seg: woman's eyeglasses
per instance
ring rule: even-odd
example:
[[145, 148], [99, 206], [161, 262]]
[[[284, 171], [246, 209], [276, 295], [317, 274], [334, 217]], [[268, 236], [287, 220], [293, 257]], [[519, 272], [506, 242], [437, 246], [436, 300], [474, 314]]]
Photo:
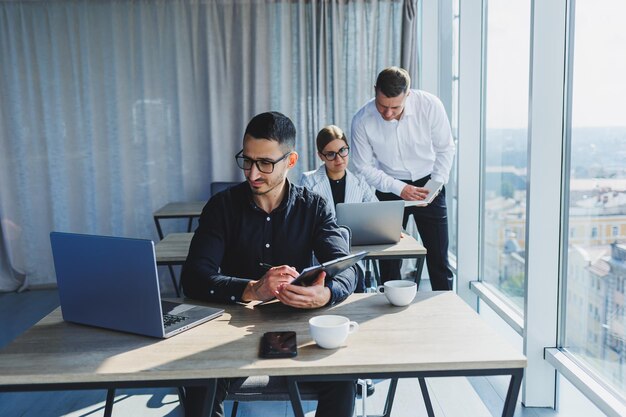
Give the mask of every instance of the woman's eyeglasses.
[[338, 155], [344, 158], [349, 154], [349, 146], [346, 146], [341, 148], [336, 152], [333, 151], [325, 152], [320, 153], [329, 161], [330, 161], [334, 160], [337, 156]]
[[289, 156], [293, 152], [289, 152], [285, 154], [280, 158], [276, 160], [260, 159], [256, 160], [243, 156], [243, 149], [235, 155], [236, 162], [240, 169], [245, 170], [250, 170], [254, 164], [261, 173], [270, 174], [272, 173], [276, 164], [282, 161]]

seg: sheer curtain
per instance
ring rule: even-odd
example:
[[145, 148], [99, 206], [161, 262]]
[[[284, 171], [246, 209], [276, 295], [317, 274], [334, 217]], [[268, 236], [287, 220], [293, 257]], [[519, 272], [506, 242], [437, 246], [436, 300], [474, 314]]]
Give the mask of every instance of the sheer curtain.
[[302, 157], [293, 178], [315, 165], [313, 139], [324, 124], [334, 123], [348, 130], [352, 114], [372, 95], [375, 76], [382, 67], [402, 64], [403, 32], [413, 29], [402, 22], [406, 3], [400, 0], [336, 1], [119, 1], [0, 1], [0, 292], [55, 283], [48, 235], [51, 230], [157, 239], [151, 213], [169, 201], [207, 200], [211, 181], [243, 179], [232, 157], [240, 149], [243, 130], [250, 117], [262, 111], [278, 110], [293, 118], [298, 131], [297, 148]]

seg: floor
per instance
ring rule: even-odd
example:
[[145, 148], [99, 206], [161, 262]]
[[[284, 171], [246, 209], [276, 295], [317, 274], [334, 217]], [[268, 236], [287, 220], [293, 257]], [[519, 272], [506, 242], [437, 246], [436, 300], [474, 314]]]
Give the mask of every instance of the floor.
[[[473, 378], [432, 378], [427, 380], [436, 416], [455, 417], [500, 415], [508, 383], [507, 377], [477, 377]], [[11, 417], [102, 416], [106, 392], [102, 390], [80, 391], [19, 393], [0, 393], [0, 416]], [[0, 349], [59, 305], [57, 290], [38, 290], [19, 293], [0, 293]], [[117, 391], [113, 416], [160, 416], [177, 417], [184, 416], [174, 389], [135, 389]], [[400, 380], [392, 413], [393, 417], [408, 416], [427, 416], [416, 379]], [[237, 416], [293, 417], [290, 405], [284, 402], [250, 402], [240, 404]], [[376, 381], [376, 392], [366, 400], [366, 415], [380, 415], [383, 409], [388, 381]], [[519, 404], [515, 413], [516, 417], [555, 417], [566, 416], [549, 409], [526, 409]], [[314, 416], [315, 402], [306, 402], [305, 406], [309, 417]], [[419, 291], [429, 291], [428, 279], [422, 281]], [[362, 400], [357, 400], [357, 415], [362, 415]], [[226, 411], [228, 416], [233, 404], [226, 402]]]

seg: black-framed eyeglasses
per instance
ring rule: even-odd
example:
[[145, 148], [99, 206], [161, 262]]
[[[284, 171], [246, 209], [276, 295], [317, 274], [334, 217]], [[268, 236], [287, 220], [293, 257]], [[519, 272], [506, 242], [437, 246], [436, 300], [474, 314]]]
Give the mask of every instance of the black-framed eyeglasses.
[[236, 162], [240, 169], [245, 170], [250, 170], [254, 164], [261, 173], [270, 174], [274, 171], [274, 168], [276, 164], [284, 160], [292, 153], [291, 151], [286, 153], [280, 158], [276, 160], [262, 159], [253, 159], [243, 156], [243, 149], [235, 155]]
[[349, 146], [345, 146], [341, 148], [336, 152], [333, 151], [325, 152], [320, 153], [329, 161], [330, 161], [334, 160], [337, 156], [338, 155], [342, 157], [342, 158], [346, 157], [349, 153]]

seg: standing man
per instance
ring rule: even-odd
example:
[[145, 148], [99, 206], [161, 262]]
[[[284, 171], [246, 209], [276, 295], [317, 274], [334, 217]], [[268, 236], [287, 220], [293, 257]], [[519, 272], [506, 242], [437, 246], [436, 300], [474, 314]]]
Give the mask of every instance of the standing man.
[[[192, 241], [181, 279], [185, 296], [201, 300], [233, 303], [268, 300], [275, 297], [282, 303], [296, 308], [311, 309], [340, 303], [355, 290], [357, 279], [355, 266], [327, 280], [323, 271], [311, 287], [289, 285], [298, 272], [311, 265], [313, 252], [321, 263], [350, 254], [348, 244], [341, 235], [328, 204], [322, 197], [287, 181], [287, 172], [296, 165], [299, 156], [295, 151], [295, 127], [290, 119], [281, 113], [269, 112], [257, 115], [248, 123], [243, 140], [243, 148], [235, 157], [237, 164], [244, 172], [247, 181], [215, 195], [204, 207]], [[356, 390], [354, 380], [315, 383], [318, 393], [317, 417], [352, 417]], [[218, 381], [213, 417], [223, 417], [223, 403], [232, 380], [224, 379]], [[206, 398], [206, 388], [186, 387], [187, 404], [194, 405]]]
[[[380, 201], [403, 199], [407, 201], [424, 200], [429, 191], [423, 187], [430, 178], [445, 184], [448, 180], [455, 151], [451, 130], [443, 105], [437, 97], [424, 91], [410, 88], [410, 77], [407, 71], [398, 67], [389, 67], [380, 72], [375, 84], [375, 97], [366, 103], [355, 115], [352, 122], [352, 139], [353, 163], [357, 171], [377, 190], [376, 195]], [[440, 193], [427, 207], [412, 206], [405, 209], [403, 227], [407, 224], [409, 215], [413, 214], [418, 231], [427, 250], [426, 261], [433, 290], [452, 290], [452, 273], [448, 264], [448, 234], [445, 186]], [[382, 280], [401, 279], [400, 269], [402, 261], [380, 261]]]

